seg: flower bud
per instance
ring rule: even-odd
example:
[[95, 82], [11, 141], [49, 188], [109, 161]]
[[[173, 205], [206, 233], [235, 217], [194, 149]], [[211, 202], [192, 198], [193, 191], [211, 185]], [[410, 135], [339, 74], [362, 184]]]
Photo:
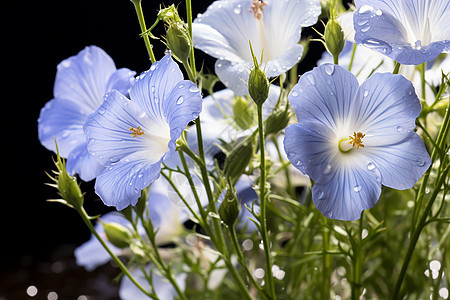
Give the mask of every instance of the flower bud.
[[224, 167], [224, 173], [225, 177], [237, 178], [242, 174], [250, 161], [253, 155], [253, 135], [251, 135], [246, 138], [240, 142], [227, 154]]
[[122, 249], [123, 248], [129, 247], [130, 244], [132, 239], [129, 230], [125, 227], [117, 223], [103, 223], [105, 234], [109, 242], [114, 245], [114, 246]]
[[272, 134], [275, 134], [284, 129], [288, 124], [290, 119], [290, 115], [288, 110], [284, 109], [277, 109], [270, 114], [266, 120], [265, 125], [265, 136]]
[[157, 15], [158, 18], [164, 22], [174, 21], [175, 22], [181, 22], [181, 18], [180, 18], [177, 10], [174, 4], [173, 4], [168, 7], [160, 9]]
[[270, 85], [267, 77], [263, 71], [256, 65], [251, 71], [249, 76], [248, 87], [249, 93], [251, 97], [258, 106], [262, 105], [268, 97], [269, 91], [269, 87]]
[[189, 58], [191, 49], [191, 45], [189, 35], [185, 27], [184, 23], [180, 22], [169, 22], [166, 32], [166, 43], [167, 47], [171, 50], [173, 55], [182, 62], [186, 62]]
[[344, 47], [345, 42], [344, 33], [340, 25], [335, 18], [330, 18], [325, 28], [324, 39], [326, 48], [329, 53], [334, 56], [338, 56], [342, 51]]
[[226, 193], [225, 198], [219, 208], [219, 215], [223, 222], [230, 227], [234, 226], [235, 223], [239, 215], [240, 208], [239, 205], [236, 195], [230, 190], [232, 189], [228, 189]]

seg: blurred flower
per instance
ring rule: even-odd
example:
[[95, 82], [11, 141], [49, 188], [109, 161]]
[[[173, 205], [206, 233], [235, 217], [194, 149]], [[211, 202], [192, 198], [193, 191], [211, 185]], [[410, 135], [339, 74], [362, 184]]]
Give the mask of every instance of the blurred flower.
[[282, 1], [265, 0], [260, 2], [256, 0], [233, 0], [231, 1], [216, 1], [209, 6], [206, 12], [195, 19], [193, 26], [193, 39], [195, 47], [218, 59], [215, 65], [216, 73], [223, 83], [239, 96], [248, 94], [247, 83], [253, 63], [249, 43], [251, 42], [255, 55], [259, 59], [262, 55], [262, 62], [261, 69], [266, 72], [267, 77], [275, 77], [289, 70], [302, 58], [303, 46], [298, 43], [300, 39], [302, 27], [310, 26], [316, 23], [321, 11], [320, 0]]
[[436, 0], [432, 1], [426, 0], [382, 0], [378, 1], [362, 0], [356, 0], [355, 3], [358, 8], [354, 15], [355, 42], [378, 51], [402, 64], [411, 65], [417, 65], [434, 59], [442, 52], [450, 47], [450, 2], [446, 0]]
[[431, 160], [420, 137], [414, 131], [416, 117], [420, 114], [421, 107], [412, 84], [402, 76], [385, 73], [375, 73], [360, 86], [354, 75], [341, 67], [330, 64], [324, 64], [304, 74], [289, 95], [289, 99], [296, 113], [299, 123], [290, 125], [286, 129], [284, 144], [288, 158], [295, 167], [316, 182], [312, 190], [313, 200], [317, 208], [327, 217], [344, 220], [354, 220], [359, 218], [362, 210], [373, 207], [379, 198], [382, 185], [401, 190], [410, 188], [416, 183], [431, 164]]
[[114, 89], [127, 94], [136, 73], [125, 68], [117, 70], [113, 61], [103, 50], [95, 46], [90, 46], [81, 51], [77, 55], [64, 60], [58, 65], [54, 87], [54, 98], [45, 105], [41, 110], [38, 122], [38, 134], [41, 144], [56, 153], [55, 138], [62, 157], [67, 158], [67, 169], [70, 174], [78, 174], [82, 180], [87, 181], [92, 180], [105, 169], [87, 152], [87, 141], [83, 131], [83, 127], [89, 115], [100, 106], [106, 93]]
[[200, 92], [192, 81], [183, 80], [183, 75], [179, 67], [172, 59], [170, 55], [166, 56], [152, 65], [149, 71], [139, 76], [130, 91], [130, 100], [116, 90], [108, 93], [103, 104], [91, 115], [84, 128], [88, 141], [88, 150], [101, 164], [107, 167], [103, 173], [97, 177], [95, 187], [96, 192], [107, 206], [114, 206], [119, 210], [137, 203], [141, 190], [148, 186], [160, 176], [161, 164], [167, 156], [175, 152], [177, 140], [190, 121], [198, 117], [202, 107], [202, 100]]

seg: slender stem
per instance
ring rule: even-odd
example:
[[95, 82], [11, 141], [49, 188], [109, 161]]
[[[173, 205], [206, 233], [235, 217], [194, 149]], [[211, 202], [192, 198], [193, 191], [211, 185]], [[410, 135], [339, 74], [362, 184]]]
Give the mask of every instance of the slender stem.
[[[332, 258], [330, 254], [325, 254], [323, 256], [323, 278], [322, 299], [327, 300], [330, 298], [330, 288], [331, 268]], [[330, 249], [329, 244], [330, 232], [328, 227], [329, 225], [329, 220], [325, 217], [323, 215], [323, 220], [324, 222], [322, 234], [323, 234], [323, 250], [327, 253]]]
[[97, 232], [91, 222], [88, 215], [82, 206], [81, 208], [76, 209], [84, 222], [92, 233], [108, 253], [112, 259], [117, 265], [121, 270], [139, 290], [141, 290], [144, 294], [153, 299], [158, 299], [156, 296], [149, 292], [138, 283], [128, 270], [126, 266], [122, 262], [110, 249]]
[[[141, 0], [131, 0], [134, 5], [138, 19], [140, 27], [142, 33], [146, 32], [147, 30], [143, 13], [141, 2]], [[157, 60], [156, 59], [153, 52], [149, 37], [147, 34], [142, 35], [145, 45], [147, 49], [148, 54], [152, 63], [153, 63]]]
[[338, 65], [339, 63], [339, 54], [333, 54], [333, 61], [335, 65]]
[[394, 74], [398, 74], [399, 72], [399, 71], [401, 64], [396, 61], [395, 60], [395, 64], [394, 69], [392, 73]]
[[352, 299], [356, 300], [360, 298], [361, 292], [361, 280], [363, 263], [362, 242], [363, 236], [362, 238], [363, 227], [364, 211], [362, 211], [361, 216], [359, 221], [358, 240], [355, 251], [353, 261], [353, 272], [352, 295]]
[[351, 71], [353, 64], [356, 51], [357, 44], [355, 42], [352, 47], [352, 53], [348, 69], [348, 71]]
[[191, 0], [186, 0], [186, 10], [187, 18], [188, 28], [190, 39], [190, 43], [191, 49], [189, 58], [190, 60], [190, 64], [192, 67], [193, 74], [194, 78], [196, 78], [196, 74], [195, 59], [193, 43], [192, 22], [192, 7]]
[[266, 267], [266, 278], [269, 294], [272, 299], [276, 299], [274, 284], [272, 273], [272, 265], [270, 251], [270, 246], [267, 228], [266, 205], [267, 207], [266, 201], [267, 199], [265, 193], [266, 176], [265, 163], [265, 142], [263, 125], [262, 112], [262, 105], [257, 105], [258, 111], [258, 125], [259, 135], [260, 157], [260, 187], [259, 199], [260, 197], [261, 235], [264, 248]]
[[407, 251], [398, 279], [397, 279], [391, 299], [398, 299], [401, 287], [408, 267], [417, 243], [421, 233], [423, 229], [426, 225], [427, 220], [433, 204], [438, 195], [440, 191], [440, 186], [445, 182], [450, 166], [448, 166], [441, 175], [431, 196], [430, 200], [427, 205], [411, 238]]
[[426, 61], [419, 66], [419, 67], [421, 79], [421, 94], [422, 100], [425, 100], [426, 96], [426, 92], [425, 90], [426, 84], [425, 77], [426, 65]]

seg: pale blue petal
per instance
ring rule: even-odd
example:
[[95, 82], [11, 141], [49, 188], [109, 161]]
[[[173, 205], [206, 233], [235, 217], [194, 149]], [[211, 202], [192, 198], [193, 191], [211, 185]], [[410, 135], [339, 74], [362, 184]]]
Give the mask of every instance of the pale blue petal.
[[88, 151], [87, 146], [87, 142], [81, 144], [73, 150], [67, 158], [66, 167], [68, 174], [78, 174], [81, 179], [86, 182], [94, 179], [104, 171], [105, 167], [97, 162], [97, 161]]
[[335, 166], [330, 163], [334, 152], [330, 147], [330, 140], [333, 140], [334, 134], [328, 127], [317, 122], [313, 123], [303, 123], [301, 124], [291, 124], [285, 129], [284, 144], [284, 148], [288, 158], [292, 165], [304, 174], [310, 176], [315, 182], [327, 182], [332, 174], [332, 167]]
[[234, 62], [232, 61], [218, 59], [215, 64], [215, 72], [223, 84], [234, 92], [238, 96], [243, 96], [248, 94], [248, 88], [247, 84], [250, 72], [253, 66], [253, 63]]
[[83, 132], [83, 126], [86, 121], [87, 116], [90, 112], [85, 111], [77, 102], [59, 99], [54, 99], [46, 103], [46, 104], [41, 110], [38, 122], [38, 136], [42, 145], [48, 149], [56, 152], [55, 138], [58, 145], [59, 152], [62, 157], [68, 157], [71, 151], [79, 145], [87, 142]]
[[349, 121], [349, 112], [353, 104], [352, 100], [358, 88], [358, 82], [355, 76], [350, 72], [338, 66], [331, 64], [324, 64], [306, 73], [300, 77], [298, 84], [295, 85], [289, 94], [288, 98], [295, 112], [299, 122], [319, 122], [330, 128], [335, 128], [340, 125]]
[[[132, 137], [130, 127], [137, 128], [139, 125], [146, 133], [147, 127], [148, 117], [135, 102], [129, 100], [117, 91], [113, 91], [108, 94], [103, 103], [96, 112], [90, 115], [84, 127], [85, 134], [88, 140], [88, 151], [102, 164], [106, 166], [117, 161], [126, 156], [137, 151], [145, 151], [149, 150], [149, 141], [141, 137]], [[162, 157], [163, 153], [158, 152], [160, 157], [151, 156], [147, 159], [153, 163], [157, 161]]]
[[[390, 10], [386, 9], [388, 5], [376, 4], [376, 7], [368, 6], [359, 7], [354, 14], [355, 42], [380, 52], [402, 64], [411, 65], [417, 65], [434, 59], [445, 49], [450, 45], [450, 36], [445, 36], [446, 33], [442, 34], [442, 40], [436, 40], [431, 37], [423, 37], [431, 40], [429, 41], [421, 41], [422, 37], [415, 37], [416, 41], [411, 41], [412, 37], [408, 37], [408, 32], [412, 31], [423, 31], [424, 24], [415, 24], [423, 19], [417, 20], [418, 16], [405, 14], [404, 6], [401, 10], [397, 6], [393, 6]], [[410, 30], [404, 27], [409, 26]], [[437, 30], [438, 26], [433, 26]], [[377, 8], [381, 5], [381, 9]]]
[[134, 76], [137, 73], [126, 68], [121, 68], [113, 73], [109, 79], [107, 84], [106, 87], [106, 91], [110, 91], [114, 89], [127, 96], [132, 85], [135, 81]]
[[421, 106], [412, 83], [401, 75], [396, 75], [389, 73], [376, 73], [364, 82], [359, 89], [354, 102], [354, 110], [351, 112], [354, 117], [355, 130], [366, 134], [364, 144], [367, 148], [373, 145], [380, 146], [387, 145], [400, 142], [410, 135], [415, 128], [415, 120], [419, 115], [421, 110]]
[[98, 108], [102, 102], [104, 94], [107, 92], [106, 87], [111, 75], [117, 70], [112, 59], [101, 49], [95, 46], [90, 46], [81, 51], [75, 56], [69, 58], [61, 62], [58, 66], [54, 87], [54, 97], [64, 99], [75, 101], [81, 106], [91, 112]]
[[410, 188], [420, 179], [431, 164], [431, 159], [421, 139], [415, 132], [411, 132], [409, 137], [400, 143], [383, 147], [384, 146], [369, 148], [367, 150], [367, 156], [371, 161], [373, 165], [370, 165], [370, 168], [376, 167], [381, 174], [382, 180], [382, 184], [389, 187], [401, 190]]
[[238, 228], [246, 228], [247, 233], [253, 232], [257, 230], [257, 228], [253, 221], [250, 218], [254, 220], [256, 219], [248, 209], [249, 208], [251, 209], [253, 205], [256, 211], [259, 209], [259, 199], [258, 195], [254, 189], [253, 190], [254, 182], [248, 176], [244, 175], [239, 178], [236, 184], [236, 194], [240, 204], [241, 208], [239, 215], [239, 221], [237, 225]]
[[132, 206], [136, 205], [137, 201], [141, 194], [141, 190], [148, 186], [154, 181], [160, 177], [161, 165], [162, 160], [152, 163], [148, 160], [149, 151], [141, 151], [130, 154], [116, 163], [111, 164], [102, 174], [97, 177], [95, 185], [95, 191], [107, 206], [115, 206], [118, 210], [122, 210], [131, 204]]
[[331, 219], [348, 220], [356, 220], [360, 218], [362, 210], [371, 208], [375, 205], [379, 198], [381, 193], [381, 178], [379, 172], [375, 169], [368, 170], [366, 162], [356, 160], [351, 166], [338, 168], [327, 182], [316, 182], [312, 189], [312, 195], [313, 201], [316, 206], [323, 215]]

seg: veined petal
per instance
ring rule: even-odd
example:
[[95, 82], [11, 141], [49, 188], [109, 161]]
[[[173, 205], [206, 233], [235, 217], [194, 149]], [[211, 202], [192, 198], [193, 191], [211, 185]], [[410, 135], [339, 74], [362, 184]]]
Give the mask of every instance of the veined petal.
[[381, 174], [382, 180], [382, 184], [389, 187], [402, 190], [410, 188], [420, 179], [431, 164], [431, 159], [420, 137], [414, 132], [410, 132], [410, 136], [402, 142], [386, 147], [383, 146], [364, 149], [367, 150], [366, 155], [372, 161], [370, 167], [376, 167]]
[[77, 102], [69, 101], [61, 99], [51, 99], [41, 110], [38, 122], [38, 136], [41, 143], [44, 146], [48, 149], [56, 152], [55, 140], [56, 140], [61, 157], [68, 157], [71, 151], [79, 145], [87, 142], [83, 132], [83, 126], [86, 121], [88, 112], [84, 110]]
[[117, 70], [113, 61], [101, 48], [94, 46], [90, 46], [81, 51], [75, 56], [69, 58], [63, 61], [58, 65], [57, 70], [54, 87], [54, 97], [58, 98], [71, 100], [76, 102], [85, 109], [92, 112], [102, 103], [104, 94], [108, 91], [106, 89], [109, 77]]
[[92, 180], [102, 173], [105, 168], [103, 165], [99, 164], [95, 158], [88, 152], [87, 145], [87, 141], [81, 144], [73, 150], [67, 158], [67, 163], [66, 168], [69, 174], [78, 174], [81, 179], [86, 182]]
[[351, 123], [351, 115], [348, 113], [353, 105], [352, 101], [355, 93], [358, 88], [358, 82], [352, 73], [340, 67], [336, 67], [332, 64], [324, 64], [302, 75], [297, 85], [295, 85], [288, 96], [289, 101], [293, 107], [299, 122], [319, 122], [331, 129], [335, 130], [338, 128], [346, 127], [346, 124]]
[[[84, 127], [85, 134], [88, 140], [88, 150], [102, 164], [107, 166], [137, 151], [152, 151], [147, 158], [148, 162], [153, 163], [160, 160], [169, 149], [168, 144], [170, 140], [170, 131], [168, 125], [164, 123], [156, 123], [134, 102], [129, 100], [117, 91], [115, 90], [106, 96], [105, 100], [98, 110], [90, 116]], [[134, 137], [131, 133], [130, 128], [141, 128], [144, 134]]]
[[135, 80], [134, 79], [136, 72], [130, 70], [126, 68], [121, 68], [113, 73], [110, 77], [106, 86], [106, 91], [110, 91], [114, 89], [125, 95], [128, 95], [130, 89]]
[[137, 201], [141, 194], [141, 190], [160, 177], [162, 157], [159, 161], [148, 161], [152, 155], [151, 151], [139, 151], [131, 154], [120, 160], [116, 163], [111, 164], [102, 174], [97, 177], [95, 185], [95, 191], [107, 206], [115, 206], [118, 210], [122, 210], [131, 204], [132, 206], [136, 205]]
[[402, 76], [389, 73], [376, 73], [364, 82], [359, 89], [354, 101], [354, 109], [352, 113], [354, 117], [355, 130], [361, 131], [365, 134], [364, 143], [366, 147], [387, 145], [397, 143], [408, 137], [415, 128], [415, 120], [419, 115], [421, 110], [421, 106], [411, 82]]
[[253, 64], [248, 62], [246, 63], [236, 62], [225, 60], [218, 59], [215, 64], [215, 72], [223, 84], [234, 92], [238, 96], [243, 96], [248, 94], [248, 88], [247, 84], [248, 80]]
[[139, 76], [130, 91], [130, 97], [133, 102], [137, 103], [146, 114], [156, 122], [161, 123], [168, 123], [164, 115], [163, 103], [168, 100], [169, 95], [178, 83], [184, 79], [181, 71], [178, 65], [173, 60], [170, 54], [166, 54], [160, 61], [153, 63], [148, 71]]
[[355, 220], [360, 218], [362, 210], [371, 208], [375, 205], [379, 198], [381, 193], [381, 178], [379, 173], [376, 169], [368, 170], [366, 162], [355, 160], [354, 165], [338, 168], [332, 175], [330, 179], [326, 182], [316, 182], [312, 189], [313, 201], [316, 206], [323, 215], [329, 218], [343, 220]]

